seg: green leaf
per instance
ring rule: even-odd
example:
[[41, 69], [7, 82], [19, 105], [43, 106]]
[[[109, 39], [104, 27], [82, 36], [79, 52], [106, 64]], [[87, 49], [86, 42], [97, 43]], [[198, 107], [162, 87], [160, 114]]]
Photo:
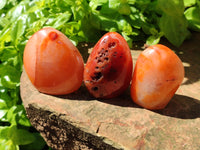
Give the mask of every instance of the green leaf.
[[5, 122], [6, 121], [8, 122], [9, 120], [7, 116], [7, 113], [10, 108], [16, 105], [19, 100], [18, 89], [13, 90], [5, 88], [5, 87], [0, 86], [0, 102], [1, 100], [0, 107], [0, 120]]
[[20, 146], [22, 149], [27, 150], [40, 150], [44, 149], [44, 147], [46, 144], [44, 140], [39, 133], [32, 133], [32, 134], [35, 138], [35, 139], [32, 143], [25, 145]]
[[119, 9], [118, 8], [121, 2], [121, 0], [109, 0], [109, 8], [115, 9]]
[[130, 9], [130, 5], [127, 3], [123, 3], [125, 4], [121, 3], [119, 6], [118, 11], [120, 14], [125, 15], [130, 15], [131, 11]]
[[5, 108], [7, 108], [7, 105], [5, 101], [1, 99], [0, 100], [0, 109]]
[[18, 53], [14, 47], [12, 46], [8, 47], [7, 47], [2, 50], [0, 54], [0, 58], [2, 62], [8, 61], [9, 59], [15, 57]]
[[24, 129], [20, 129], [14, 128], [12, 130], [13, 133], [11, 138], [14, 142], [16, 145], [24, 145], [32, 143], [35, 141], [35, 138], [33, 134]]
[[142, 26], [142, 30], [143, 30], [145, 34], [150, 35], [148, 34], [153, 35], [154, 35], [158, 33], [158, 32], [155, 27], [156, 26], [151, 25], [153, 24], [143, 23]]
[[150, 0], [135, 0], [135, 4], [137, 8], [140, 8], [141, 12], [143, 12], [148, 8], [149, 4], [154, 3]]
[[24, 0], [22, 1], [17, 5], [10, 9], [7, 14], [6, 17], [9, 18], [12, 23], [15, 23], [16, 20], [30, 8], [29, 3], [31, 3], [27, 0]]
[[5, 27], [9, 24], [10, 24], [10, 22], [7, 18], [3, 17], [1, 17], [0, 20], [0, 26]]
[[146, 44], [150, 46], [151, 45], [153, 45], [158, 44], [162, 35], [158, 35], [160, 34], [156, 35], [153, 35], [149, 37], [148, 38], [146, 42]]
[[188, 37], [189, 33], [189, 31], [187, 29], [187, 21], [184, 15], [176, 17], [170, 17], [169, 15], [165, 14], [161, 17], [160, 23], [159, 25], [161, 30], [166, 38], [173, 44], [178, 47], [179, 46], [181, 45], [184, 40]]
[[5, 87], [12, 89], [16, 89], [16, 87], [19, 87], [20, 77], [20, 72], [13, 67], [8, 65], [0, 67], [1, 81], [2, 85]]
[[167, 17], [174, 16], [179, 16], [181, 17], [184, 11], [184, 9], [185, 9], [183, 0], [172, 0], [168, 1], [164, 0], [158, 0], [158, 6], [164, 13], [170, 15]]
[[6, 4], [6, 0], [0, 0], [0, 9], [3, 9]]
[[93, 27], [94, 26], [89, 25], [91, 26], [88, 26], [88, 22], [89, 22], [88, 18], [84, 18], [81, 22], [81, 26], [80, 30], [82, 30], [82, 32], [79, 32], [78, 35], [83, 37], [83, 41], [84, 40], [88, 42], [95, 42], [99, 40], [101, 35], [101, 32]]
[[188, 24], [189, 28], [195, 31], [199, 31], [200, 33], [200, 7], [196, 6], [197, 7], [192, 7], [188, 8], [185, 12], [186, 19], [188, 20]]
[[0, 127], [0, 139], [5, 139], [5, 141], [7, 144], [9, 140], [9, 143], [15, 147], [15, 146], [18, 147], [18, 145], [24, 145], [29, 144], [35, 141], [35, 137], [31, 133], [24, 129], [18, 129], [16, 125], [14, 125], [10, 126]]
[[0, 147], [0, 149], [3, 150], [19, 150], [19, 146], [14, 144], [12, 140], [10, 140], [0, 139], [0, 144], [1, 142]]
[[108, 31], [112, 32], [110, 31], [126, 32], [130, 34], [131, 34], [132, 30], [132, 28], [130, 24], [122, 15], [118, 14], [109, 14], [109, 15], [98, 13], [100, 12], [96, 12], [92, 14], [90, 18], [91, 25], [96, 28], [100, 30]]
[[107, 3], [109, 1], [107, 0], [90, 0], [89, 5], [92, 10], [96, 10], [98, 6], [101, 6]]
[[[4, 101], [6, 103], [6, 107], [0, 107], [1, 108], [9, 108], [14, 104], [16, 103], [13, 103], [12, 99], [10, 95], [10, 93], [11, 91], [4, 87], [0, 86], [0, 99]], [[4, 104], [3, 106], [5, 106]]]
[[33, 21], [31, 28], [29, 28], [25, 31], [28, 31], [26, 33], [26, 37], [29, 37], [42, 28], [45, 24], [46, 22], [47, 24], [48, 18], [42, 18], [38, 20], [37, 19], [34, 23]]
[[117, 11], [121, 14], [126, 15], [130, 15], [131, 11], [130, 8], [130, 4], [129, 6], [128, 1], [124, 0], [109, 0], [109, 8], [113, 9]]
[[15, 125], [20, 124], [24, 126], [29, 126], [31, 125], [26, 115], [25, 110], [23, 106], [24, 105], [17, 105], [12, 107], [11, 107], [8, 112], [7, 115], [8, 121], [13, 125]]
[[0, 121], [5, 121], [5, 116], [8, 111], [8, 109], [6, 101], [2, 99], [0, 99]]
[[184, 6], [186, 7], [190, 7], [196, 4], [196, 0], [184, 0]]
[[38, 10], [35, 12], [31, 12], [27, 14], [22, 15], [23, 21], [23, 22], [27, 24], [23, 27], [27, 26], [25, 27], [29, 28], [32, 28], [32, 24], [39, 19], [37, 19], [37, 14], [36, 13]]
[[164, 0], [158, 0], [158, 5], [163, 12], [162, 16], [160, 20], [159, 25], [161, 32], [163, 32], [165, 37], [174, 45], [178, 47], [179, 46], [181, 45], [184, 40], [188, 37], [189, 33], [188, 29], [187, 31], [188, 24], [186, 19], [184, 15], [184, 9], [185, 9], [184, 5], [183, 0], [172, 0], [167, 2]]
[[18, 43], [18, 41], [24, 33], [26, 28], [26, 20], [25, 16], [22, 16], [22, 18], [21, 16], [13, 26], [11, 30], [11, 38], [12, 40], [15, 44], [16, 46]]
[[63, 26], [66, 24], [64, 23], [67, 23], [70, 19], [72, 14], [70, 12], [66, 11], [66, 12], [61, 14], [55, 15], [54, 15], [48, 19], [48, 20], [45, 25], [50, 26], [54, 28], [59, 29]]
[[138, 0], [126, 0], [129, 2], [127, 3], [131, 5], [136, 4], [134, 3]]
[[0, 139], [4, 139], [5, 137], [5, 139], [9, 138], [10, 134], [10, 128], [12, 127], [7, 126], [1, 127], [0, 125]]
[[6, 116], [7, 111], [8, 113], [8, 109], [5, 109], [1, 108], [0, 111], [0, 121], [7, 121]]
[[[0, 33], [0, 44], [1, 42], [4, 46], [4, 42], [10, 42], [11, 41], [11, 37], [10, 34], [11, 28], [6, 26]], [[10, 24], [9, 23], [9, 25], [10, 25]]]
[[122, 32], [122, 35], [127, 42], [130, 48], [132, 48], [132, 43], [133, 41], [126, 33]]
[[131, 26], [132, 26], [137, 29], [140, 29], [142, 25], [143, 21], [142, 20], [142, 15], [137, 8], [133, 7], [131, 7], [131, 14], [129, 16], [131, 21], [130, 22]]
[[71, 6], [71, 7], [73, 14], [74, 20], [77, 21], [83, 19], [88, 13], [89, 15], [90, 10], [89, 3], [88, 5], [87, 1], [83, 0], [75, 0], [74, 3], [75, 4]]
[[81, 21], [77, 21], [79, 22], [70, 22], [65, 25], [65, 27], [64, 32], [75, 45], [79, 43], [78, 42], [83, 40], [83, 36], [82, 38], [79, 34], [80, 31], [81, 33]]

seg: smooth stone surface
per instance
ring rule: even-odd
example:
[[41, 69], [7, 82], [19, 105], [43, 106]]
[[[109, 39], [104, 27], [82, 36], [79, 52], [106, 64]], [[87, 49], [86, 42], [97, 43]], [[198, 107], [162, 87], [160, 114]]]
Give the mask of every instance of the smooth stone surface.
[[[192, 39], [184, 42], [177, 52], [185, 67], [185, 77], [183, 83], [165, 109], [156, 111], [151, 111], [140, 107], [133, 103], [128, 90], [122, 95], [117, 98], [109, 100], [97, 100], [91, 97], [84, 86], [74, 93], [62, 96], [52, 96], [40, 93], [33, 86], [29, 80], [25, 72], [22, 73], [21, 80], [21, 96], [28, 116], [33, 126], [39, 131], [46, 141], [48, 145], [54, 149], [65, 149], [69, 150], [88, 149], [93, 150], [104, 149], [113, 150], [117, 149], [136, 150], [144, 149], [153, 150], [162, 150], [166, 149], [175, 150], [183, 149], [188, 150], [200, 149], [200, 65], [200, 34], [195, 33]], [[133, 62], [135, 64], [137, 58], [141, 51], [142, 50], [132, 50]], [[168, 45], [169, 47], [174, 48], [173, 46]]]

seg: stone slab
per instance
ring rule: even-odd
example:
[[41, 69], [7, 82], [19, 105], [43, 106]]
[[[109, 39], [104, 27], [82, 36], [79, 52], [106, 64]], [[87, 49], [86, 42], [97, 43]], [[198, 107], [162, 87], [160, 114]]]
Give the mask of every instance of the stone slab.
[[[52, 96], [40, 93], [33, 86], [30, 82], [25, 72], [22, 73], [20, 90], [22, 99], [29, 118], [33, 126], [41, 133], [48, 145], [54, 149], [67, 150], [76, 150], [80, 149], [91, 150], [117, 150], [121, 149], [128, 150], [164, 150], [168, 149], [173, 150], [196, 150], [200, 149], [200, 65], [200, 34], [194, 33], [192, 39], [184, 42], [184, 44], [178, 49], [175, 50], [183, 62], [185, 69], [185, 77], [183, 83], [165, 109], [162, 110], [152, 111], [142, 108], [133, 103], [130, 97], [129, 89], [123, 94], [117, 98], [109, 100], [97, 100], [90, 96], [83, 84], [80, 89], [74, 93], [68, 95], [58, 96]], [[132, 50], [133, 62], [135, 63], [138, 56], [142, 50]], [[174, 47], [164, 41], [163, 43], [174, 49]]]

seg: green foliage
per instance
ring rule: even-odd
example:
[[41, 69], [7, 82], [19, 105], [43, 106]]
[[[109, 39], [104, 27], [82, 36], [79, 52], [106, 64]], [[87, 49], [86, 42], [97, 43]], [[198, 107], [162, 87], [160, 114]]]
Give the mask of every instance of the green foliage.
[[186, 7], [190, 7], [194, 5], [195, 5], [198, 0], [183, 0], [184, 2], [184, 6]]
[[[5, 146], [5, 148], [0, 148], [5, 150], [7, 146], [10, 147], [15, 147], [15, 149], [18, 149], [18, 145], [24, 145], [32, 143], [35, 139], [35, 138], [31, 133], [26, 130], [22, 129], [18, 129], [15, 124], [11, 126], [7, 127], [8, 126], [0, 127], [0, 140], [5, 141], [7, 142], [5, 143], [9, 143], [9, 145], [5, 144], [5, 145], [0, 145], [4, 147]], [[7, 149], [11, 149], [9, 148], [7, 148]], [[2, 141], [1, 143], [3, 143]]]
[[22, 71], [23, 61], [23, 53], [25, 45], [30, 36], [43, 27], [50, 26], [59, 30], [69, 37], [74, 44], [84, 41], [89, 42], [96, 42], [105, 32], [114, 31], [121, 33], [122, 35], [127, 41], [131, 48], [133, 41], [143, 40], [149, 45], [155, 44], [159, 42], [161, 37], [166, 37], [170, 42], [176, 46], [180, 46], [185, 39], [189, 36], [189, 30], [200, 31], [200, 0], [172, 0], [168, 1], [164, 0], [0, 0], [0, 144], [1, 142], [0, 149], [4, 149], [13, 150], [17, 149], [34, 150], [41, 149], [45, 146], [45, 142], [37, 132], [33, 131], [30, 123], [26, 116], [26, 114], [20, 97], [20, 93], [19, 89], [20, 85], [20, 76]]
[[200, 2], [199, 0], [198, 5], [194, 5], [194, 6], [189, 8], [185, 11], [185, 15], [188, 21], [189, 28], [195, 31], [196, 31], [200, 32]]
[[188, 29], [187, 28], [188, 24], [186, 19], [184, 15], [184, 11], [185, 7], [184, 6], [184, 2], [181, 0], [175, 0], [166, 2], [165, 0], [158, 0], [158, 5], [163, 12], [163, 14], [160, 20], [160, 28], [166, 38], [173, 44], [177, 46], [180, 46], [184, 40], [188, 37], [189, 33]]

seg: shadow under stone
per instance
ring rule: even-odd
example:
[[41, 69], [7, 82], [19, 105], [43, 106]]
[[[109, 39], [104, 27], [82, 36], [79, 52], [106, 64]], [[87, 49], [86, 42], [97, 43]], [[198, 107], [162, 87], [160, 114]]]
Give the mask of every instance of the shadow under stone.
[[[178, 118], [185, 119], [191, 119], [200, 118], [200, 101], [191, 97], [186, 96], [182, 95], [175, 94], [174, 96], [169, 103], [164, 109], [158, 110], [152, 110], [153, 112], [158, 113], [162, 115]], [[119, 96], [115, 98], [109, 99], [97, 99], [91, 96], [84, 85], [82, 85], [79, 90], [73, 93], [67, 95], [59, 96], [55, 96], [57, 97], [65, 99], [75, 100], [79, 100], [88, 101], [97, 100], [100, 102], [123, 107], [142, 108], [143, 110], [143, 108], [134, 103], [131, 98], [130, 93], [130, 88], [127, 89], [124, 93]]]
[[157, 110], [153, 112], [159, 113], [159, 114], [168, 116], [173, 117], [184, 119], [191, 119], [200, 118], [200, 101], [198, 100], [187, 96], [175, 94], [174, 96], [166, 107], [167, 108], [165, 108], [161, 110]]

